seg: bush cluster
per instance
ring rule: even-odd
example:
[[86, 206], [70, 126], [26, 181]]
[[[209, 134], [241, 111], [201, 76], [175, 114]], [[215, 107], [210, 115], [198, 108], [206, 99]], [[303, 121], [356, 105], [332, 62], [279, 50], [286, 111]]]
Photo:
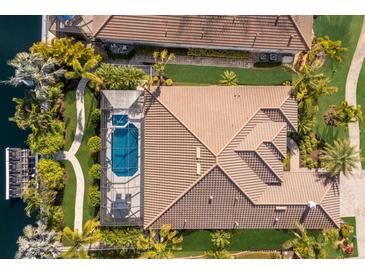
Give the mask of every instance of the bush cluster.
[[198, 48], [190, 48], [188, 51], [187, 55], [189, 56], [204, 57], [215, 57], [219, 58], [236, 59], [248, 59], [251, 55], [251, 53], [247, 51], [243, 51], [223, 50], [206, 49]]

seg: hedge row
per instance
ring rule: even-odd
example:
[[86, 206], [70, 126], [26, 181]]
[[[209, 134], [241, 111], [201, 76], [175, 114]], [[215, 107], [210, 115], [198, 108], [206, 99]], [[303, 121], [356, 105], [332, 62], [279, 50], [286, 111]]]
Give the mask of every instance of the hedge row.
[[251, 53], [247, 51], [243, 51], [225, 50], [204, 49], [201, 48], [190, 48], [187, 53], [188, 56], [205, 57], [215, 57], [219, 58], [236, 59], [247, 59], [250, 57]]

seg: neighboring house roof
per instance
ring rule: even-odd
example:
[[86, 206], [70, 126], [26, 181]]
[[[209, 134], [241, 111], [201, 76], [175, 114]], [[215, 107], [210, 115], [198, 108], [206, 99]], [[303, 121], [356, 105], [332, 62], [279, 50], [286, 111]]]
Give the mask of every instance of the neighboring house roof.
[[[283, 170], [283, 160], [287, 147], [287, 132], [295, 130], [297, 123], [297, 106], [288, 86], [268, 86], [264, 87], [248, 86], [225, 87], [219, 86], [193, 87], [174, 86], [176, 87], [163, 87], [151, 93], [146, 91], [144, 137], [144, 226], [156, 226], [168, 218], [173, 218], [173, 225], [181, 228], [181, 220], [176, 220], [178, 213], [171, 213], [190, 196], [196, 185], [209, 185], [201, 182], [211, 177], [224, 177], [222, 184], [234, 185], [235, 191], [239, 191], [243, 203], [247, 205], [248, 213], [265, 215], [274, 210], [277, 205], [288, 206], [288, 220], [282, 223], [282, 228], [294, 227], [294, 221], [301, 219], [300, 214], [304, 214], [309, 200], [319, 204], [315, 213], [310, 213], [311, 219], [307, 227], [317, 228], [339, 224], [339, 195], [333, 189], [336, 182], [329, 179], [326, 174], [310, 172], [287, 172]], [[223, 193], [214, 195], [224, 208], [217, 211], [207, 205], [207, 196], [201, 197], [200, 201], [193, 202], [180, 214], [191, 213], [189, 218], [179, 216], [187, 220], [199, 210], [195, 207], [199, 204], [212, 215], [218, 214], [215, 218], [216, 227], [210, 222], [204, 224], [203, 220], [190, 223], [184, 222], [184, 228], [216, 228], [231, 227], [233, 219], [225, 221], [225, 217], [218, 215], [230, 207], [221, 202], [228, 198], [233, 203], [235, 198]], [[254, 226], [254, 220], [244, 222], [237, 220], [246, 218], [238, 212], [235, 218], [242, 228]], [[264, 220], [256, 223], [256, 227], [268, 227], [271, 221]], [[200, 190], [213, 193], [213, 190]]]
[[170, 16], [166, 15], [160, 16], [155, 15], [151, 16], [133, 16], [119, 15], [117, 16], [110, 16], [99, 28], [95, 29], [94, 36], [96, 38], [122, 41], [128, 43], [135, 43], [156, 45], [170, 47], [195, 47], [225, 49], [250, 50], [280, 50], [284, 51], [295, 52], [310, 49], [313, 34], [312, 30], [313, 20], [313, 16], [230, 16], [212, 15]]

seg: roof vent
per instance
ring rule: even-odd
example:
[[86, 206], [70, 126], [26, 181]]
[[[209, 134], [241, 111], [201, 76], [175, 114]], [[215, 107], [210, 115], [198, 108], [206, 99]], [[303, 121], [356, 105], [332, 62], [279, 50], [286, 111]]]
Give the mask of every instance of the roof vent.
[[239, 223], [237, 221], [234, 223], [236, 228], [237, 227], [239, 226]]
[[196, 147], [196, 158], [199, 159], [201, 158], [200, 149], [200, 147]]
[[197, 171], [197, 175], [201, 175], [201, 164], [199, 163], [198, 162], [196, 167], [197, 169], [196, 173]]
[[311, 209], [315, 209], [316, 207], [316, 203], [313, 201], [308, 201], [308, 207]]
[[287, 209], [287, 207], [285, 206], [276, 206], [275, 209], [277, 211], [286, 211]]
[[210, 197], [209, 195], [209, 203], [212, 203], [213, 198], [212, 194]]

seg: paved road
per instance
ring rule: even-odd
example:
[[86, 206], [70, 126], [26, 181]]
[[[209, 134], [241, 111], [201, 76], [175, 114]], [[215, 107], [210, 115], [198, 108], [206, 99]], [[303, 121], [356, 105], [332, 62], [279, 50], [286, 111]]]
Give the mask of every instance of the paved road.
[[[357, 223], [357, 233], [359, 249], [359, 258], [365, 258], [365, 173], [362, 169], [361, 163], [359, 163], [352, 177], [347, 178], [341, 175], [341, 216], [355, 216]], [[356, 100], [357, 84], [362, 65], [365, 55], [365, 19], [363, 22], [361, 33], [359, 39], [351, 64], [347, 78], [346, 85], [346, 100], [352, 105], [356, 105]], [[359, 123], [349, 123], [349, 136], [351, 143], [359, 149], [360, 147], [360, 138]]]

